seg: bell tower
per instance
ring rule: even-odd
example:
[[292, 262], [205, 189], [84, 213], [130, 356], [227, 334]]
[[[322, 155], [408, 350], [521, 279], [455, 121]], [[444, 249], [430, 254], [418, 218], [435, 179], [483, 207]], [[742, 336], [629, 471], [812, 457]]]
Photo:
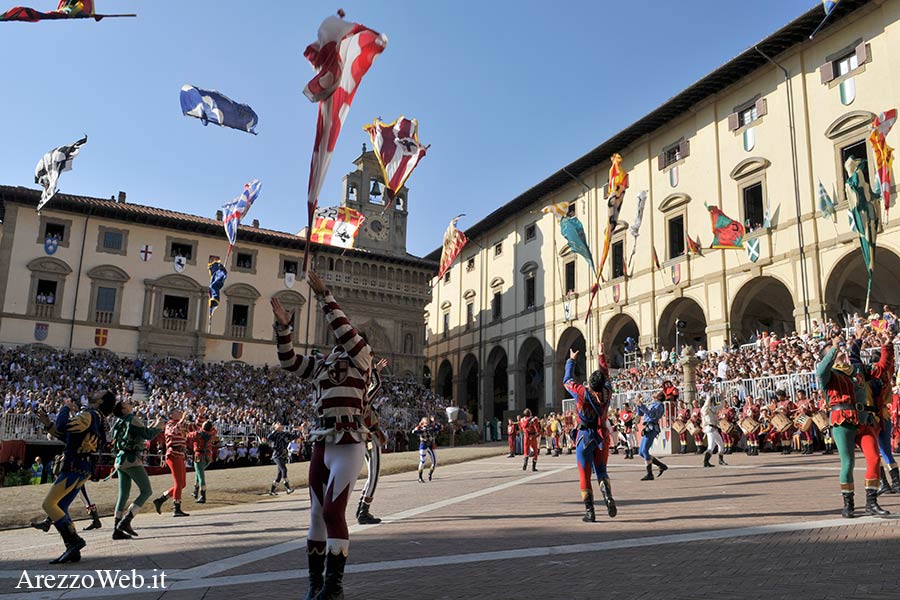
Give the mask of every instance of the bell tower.
[[406, 256], [406, 231], [408, 212], [408, 190], [405, 186], [400, 190], [389, 208], [385, 209], [385, 192], [383, 176], [374, 151], [368, 150], [364, 142], [361, 155], [353, 161], [357, 169], [343, 176], [343, 189], [341, 205], [354, 209], [362, 213], [365, 218], [357, 237], [355, 247], [382, 254]]

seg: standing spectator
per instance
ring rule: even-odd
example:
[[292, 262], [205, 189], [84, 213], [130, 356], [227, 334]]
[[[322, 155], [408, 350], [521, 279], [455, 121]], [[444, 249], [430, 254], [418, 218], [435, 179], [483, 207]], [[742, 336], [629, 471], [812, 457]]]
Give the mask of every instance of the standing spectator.
[[43, 475], [44, 467], [40, 456], [36, 456], [34, 462], [31, 467], [31, 484], [38, 485], [42, 483], [42, 479]]

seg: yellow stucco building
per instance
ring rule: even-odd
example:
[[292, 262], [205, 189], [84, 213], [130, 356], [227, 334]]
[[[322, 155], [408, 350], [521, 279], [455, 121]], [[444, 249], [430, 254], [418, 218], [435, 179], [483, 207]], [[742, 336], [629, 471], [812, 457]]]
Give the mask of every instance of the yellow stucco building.
[[[867, 160], [862, 176], [873, 185], [876, 179], [874, 154], [867, 140], [875, 116], [900, 104], [900, 0], [841, 0], [822, 32], [808, 39], [824, 15], [819, 5], [670, 99], [666, 103], [465, 230], [470, 241], [442, 282], [437, 283], [427, 311], [426, 367], [433, 376], [436, 390], [484, 419], [529, 406], [542, 414], [563, 400], [562, 371], [570, 347], [577, 346], [592, 366], [602, 339], [616, 362], [624, 339], [632, 336], [641, 346], [675, 346], [677, 341], [719, 350], [728, 342], [744, 342], [756, 331], [803, 332], [815, 321], [863, 309], [866, 292], [866, 273], [857, 239], [848, 222], [844, 164], [849, 156]], [[567, 202], [584, 227], [595, 261], [599, 262], [608, 216], [606, 193], [612, 154], [619, 153], [630, 181], [603, 274], [606, 281], [585, 324], [593, 277], [585, 261], [571, 252], [553, 215], [539, 212], [552, 203]], [[884, 224], [878, 239], [872, 305], [900, 303], [900, 214]], [[713, 250], [710, 216], [705, 203], [748, 226], [743, 250]], [[820, 180], [837, 206], [836, 220], [820, 216], [818, 189]], [[638, 239], [628, 234], [641, 190], [648, 194]], [[703, 256], [686, 253], [686, 237], [702, 241]], [[900, 145], [900, 126], [887, 136], [888, 144]], [[438, 260], [439, 250], [427, 258]]]

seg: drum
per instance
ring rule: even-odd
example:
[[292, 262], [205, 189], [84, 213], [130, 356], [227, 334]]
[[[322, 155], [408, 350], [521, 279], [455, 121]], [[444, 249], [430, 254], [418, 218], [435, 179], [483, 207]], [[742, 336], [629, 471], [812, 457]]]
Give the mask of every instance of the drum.
[[813, 422], [812, 418], [807, 415], [802, 414], [795, 417], [794, 424], [797, 430], [805, 432], [809, 430], [812, 426]]
[[686, 427], [689, 432], [692, 436], [697, 434], [701, 432], [701, 428], [692, 421], [689, 421], [686, 425]]
[[721, 432], [728, 434], [734, 429], [734, 424], [730, 421], [726, 419], [721, 419], [718, 423], [719, 428]]
[[741, 429], [744, 433], [749, 435], [753, 433], [759, 429], [760, 425], [757, 421], [750, 417], [745, 417], [739, 421], [739, 425]]
[[672, 428], [676, 433], [680, 434], [685, 431], [686, 427], [685, 423], [681, 420], [677, 420], [673, 422]]
[[830, 427], [830, 420], [828, 414], [824, 411], [819, 411], [812, 416], [812, 421], [820, 431]]
[[777, 413], [772, 416], [771, 422], [774, 429], [779, 432], [783, 432], [790, 428], [793, 423], [790, 418], [785, 415], [781, 413]]

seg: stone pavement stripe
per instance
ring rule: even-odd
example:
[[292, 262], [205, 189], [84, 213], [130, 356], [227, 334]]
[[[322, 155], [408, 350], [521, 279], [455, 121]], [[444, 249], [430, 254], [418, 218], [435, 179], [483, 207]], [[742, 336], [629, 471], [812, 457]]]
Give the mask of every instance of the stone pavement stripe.
[[[576, 465], [568, 465], [550, 471], [546, 471], [466, 494], [408, 510], [384, 517], [381, 524], [373, 525], [352, 525], [348, 532], [353, 533], [392, 523], [490, 494], [557, 474], [564, 471], [575, 468]], [[294, 540], [216, 561], [181, 571], [175, 579], [200, 579], [278, 555], [306, 548], [306, 537], [298, 540]]]
[[[562, 546], [539, 547], [476, 553], [423, 557], [412, 559], [373, 562], [348, 565], [345, 571], [349, 574], [404, 569], [418, 569], [422, 567], [439, 567], [472, 563], [575, 554], [691, 542], [697, 542], [843, 527], [859, 527], [878, 524], [882, 520], [874, 517], [864, 517], [852, 520], [838, 519], [701, 531], [689, 533], [646, 537]], [[167, 587], [167, 591], [214, 588], [307, 578], [307, 569], [281, 571], [196, 579], [188, 581], [177, 581]], [[64, 592], [39, 597], [51, 600], [62, 598], [89, 598], [107, 596], [123, 595], [123, 589], [99, 589]], [[19, 598], [33, 600], [39, 596], [32, 594], [0, 595], [1, 600], [14, 600]], [[159, 593], [159, 589], [128, 590], [127, 595], [151, 593]]]

